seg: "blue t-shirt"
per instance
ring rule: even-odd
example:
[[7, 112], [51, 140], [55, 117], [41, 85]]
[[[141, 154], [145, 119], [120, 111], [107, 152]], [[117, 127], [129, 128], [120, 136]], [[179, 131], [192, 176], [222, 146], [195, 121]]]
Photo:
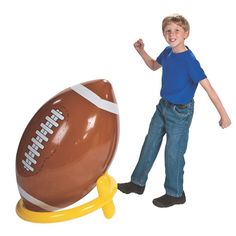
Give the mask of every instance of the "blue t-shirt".
[[189, 102], [193, 99], [199, 81], [203, 80], [207, 77], [204, 72], [199, 63], [190, 49], [181, 53], [174, 53], [171, 47], [166, 47], [161, 54], [157, 57], [156, 61], [162, 66], [163, 73], [162, 76], [162, 80], [161, 97], [166, 100], [174, 104], [185, 104]]

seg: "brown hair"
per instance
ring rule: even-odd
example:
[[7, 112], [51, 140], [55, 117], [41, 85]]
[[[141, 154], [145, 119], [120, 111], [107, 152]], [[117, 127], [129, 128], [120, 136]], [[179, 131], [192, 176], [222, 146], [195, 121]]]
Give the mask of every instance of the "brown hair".
[[174, 14], [175, 15], [168, 16], [163, 19], [162, 24], [162, 31], [164, 32], [165, 27], [169, 24], [172, 23], [174, 23], [180, 26], [184, 29], [185, 32], [189, 32], [190, 31], [190, 27], [189, 23], [182, 15]]

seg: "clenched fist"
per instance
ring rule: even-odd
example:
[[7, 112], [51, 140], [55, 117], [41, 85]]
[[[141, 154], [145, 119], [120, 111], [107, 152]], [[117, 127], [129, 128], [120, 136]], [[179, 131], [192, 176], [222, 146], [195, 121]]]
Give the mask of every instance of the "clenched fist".
[[135, 49], [140, 53], [143, 49], [144, 51], [144, 44], [142, 39], [138, 39], [140, 40], [137, 40], [134, 44]]

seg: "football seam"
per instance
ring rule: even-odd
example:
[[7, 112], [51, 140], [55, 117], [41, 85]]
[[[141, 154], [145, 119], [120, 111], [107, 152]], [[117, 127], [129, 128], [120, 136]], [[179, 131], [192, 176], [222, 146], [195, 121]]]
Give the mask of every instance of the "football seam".
[[32, 167], [32, 164], [35, 165], [37, 164], [37, 158], [40, 157], [40, 151], [44, 149], [43, 141], [44, 142], [48, 142], [48, 138], [47, 135], [49, 134], [53, 134], [54, 131], [51, 129], [54, 127], [56, 128], [60, 125], [56, 122], [59, 120], [64, 120], [64, 117], [62, 112], [58, 109], [52, 109], [51, 112], [51, 116], [46, 115], [48, 116], [45, 117], [45, 121], [40, 124], [41, 129], [37, 129], [35, 132], [36, 136], [31, 138], [32, 143], [27, 146], [27, 149], [25, 153], [24, 152], [25, 159], [22, 160], [23, 167], [28, 171], [34, 172], [34, 167]]

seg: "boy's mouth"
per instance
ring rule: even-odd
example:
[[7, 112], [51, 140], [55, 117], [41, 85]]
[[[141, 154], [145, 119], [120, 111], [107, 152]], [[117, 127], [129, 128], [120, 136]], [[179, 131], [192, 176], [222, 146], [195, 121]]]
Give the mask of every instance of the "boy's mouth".
[[176, 39], [170, 39], [168, 40], [172, 43], [176, 41]]

